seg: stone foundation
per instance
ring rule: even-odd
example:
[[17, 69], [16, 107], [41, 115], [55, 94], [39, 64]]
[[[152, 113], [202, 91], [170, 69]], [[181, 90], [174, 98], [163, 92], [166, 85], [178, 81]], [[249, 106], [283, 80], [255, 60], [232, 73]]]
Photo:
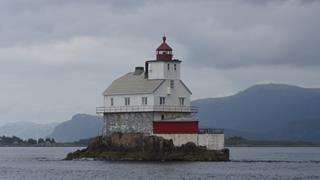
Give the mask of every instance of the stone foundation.
[[154, 118], [154, 113], [152, 112], [122, 112], [120, 113], [105, 113], [104, 116], [105, 125], [104, 136], [109, 135], [115, 132], [130, 133], [140, 133], [151, 134], [152, 132], [152, 122]]

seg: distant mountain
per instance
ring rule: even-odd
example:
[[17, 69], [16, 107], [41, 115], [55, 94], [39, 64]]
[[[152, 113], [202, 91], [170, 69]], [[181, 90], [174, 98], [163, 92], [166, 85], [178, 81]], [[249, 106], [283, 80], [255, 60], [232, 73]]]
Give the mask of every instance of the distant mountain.
[[13, 123], [9, 123], [4, 125], [0, 127], [0, 136], [4, 135], [7, 136], [16, 136], [21, 138], [24, 139], [32, 138], [35, 139], [47, 137], [53, 130], [57, 125], [58, 123], [38, 124], [39, 123], [27, 122], [15, 122]]
[[[272, 136], [271, 134], [272, 139], [285, 139], [302, 140], [318, 142], [320, 142], [320, 118], [316, 118], [318, 119], [308, 119], [295, 121], [282, 125], [278, 128], [272, 131]], [[265, 139], [266, 139], [267, 135], [264, 135]]]
[[295, 86], [280, 84], [267, 84], [263, 85], [256, 85], [249, 88], [232, 96], [227, 97], [202, 99], [193, 101], [192, 104], [199, 107], [200, 127], [214, 127], [226, 129], [226, 135], [240, 135], [248, 138], [267, 139], [292, 139], [297, 140], [320, 141], [320, 89], [310, 88], [303, 88]]
[[[201, 99], [193, 101], [192, 105], [199, 107], [199, 113], [197, 114], [200, 120], [200, 127], [224, 128], [226, 136], [240, 136], [251, 139], [286, 140], [320, 141], [320, 89], [310, 88], [303, 88], [291, 85], [277, 84], [266, 84], [262, 85], [256, 85], [249, 88], [234, 95], [226, 97]], [[55, 123], [49, 124], [39, 124], [27, 122], [10, 123], [0, 127], [0, 135], [14, 135], [23, 138], [53, 137], [56, 141], [63, 142], [71, 142], [96, 136], [101, 134], [103, 125], [102, 117], [84, 114], [76, 114], [72, 119], [59, 124]]]
[[102, 117], [84, 114], [77, 114], [72, 117], [72, 119], [64, 122], [55, 127], [54, 131], [50, 134], [50, 137], [54, 138], [57, 142], [72, 142], [77, 141], [81, 139], [85, 139], [99, 135], [102, 131], [103, 123]]

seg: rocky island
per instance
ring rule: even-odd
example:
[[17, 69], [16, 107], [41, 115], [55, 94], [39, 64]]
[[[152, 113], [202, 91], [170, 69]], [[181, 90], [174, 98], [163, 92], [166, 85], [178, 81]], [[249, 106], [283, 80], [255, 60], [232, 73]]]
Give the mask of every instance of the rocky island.
[[229, 160], [229, 150], [224, 147], [224, 129], [203, 129], [199, 128], [199, 119], [195, 116], [199, 109], [191, 105], [191, 96], [192, 92], [180, 78], [181, 60], [173, 58], [173, 49], [167, 44], [165, 35], [163, 36], [161, 45], [156, 49], [156, 56], [154, 60], [148, 60], [144, 62], [144, 66], [139, 66], [135, 67], [133, 72], [127, 73], [113, 81], [103, 93], [103, 106], [96, 108], [97, 113], [103, 115], [103, 129], [102, 136], [94, 139], [86, 149], [76, 151], [67, 155], [66, 159], [74, 159], [89, 158], [109, 160], [144, 160], [167, 161], [179, 160], [184, 161], [225, 161]]
[[215, 150], [210, 150], [203, 146], [196, 146], [194, 142], [189, 142], [180, 146], [174, 146], [173, 141], [156, 136], [151, 135], [147, 136], [142, 133], [114, 133], [104, 138], [100, 137], [92, 139], [87, 148], [70, 153], [66, 156], [65, 160], [70, 160], [86, 158], [92, 158], [98, 160], [135, 160], [158, 161], [229, 161], [229, 149]]

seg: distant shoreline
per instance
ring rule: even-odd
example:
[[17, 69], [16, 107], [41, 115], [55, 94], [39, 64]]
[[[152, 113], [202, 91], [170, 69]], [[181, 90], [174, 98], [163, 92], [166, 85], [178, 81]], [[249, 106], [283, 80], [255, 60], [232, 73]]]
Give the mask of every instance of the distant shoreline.
[[308, 145], [310, 146], [304, 145], [288, 146], [272, 145], [263, 145], [265, 146], [261, 145], [226, 145], [225, 147], [229, 148], [232, 147], [320, 147], [320, 145]]
[[[227, 144], [224, 146], [228, 148], [231, 147], [320, 147], [320, 144], [309, 145], [303, 144], [297, 145], [299, 144], [293, 145], [286, 145], [270, 144], [266, 145], [250, 144]], [[0, 149], [2, 147], [84, 147], [84, 148], [88, 145], [82, 144], [83, 145], [75, 144], [58, 144], [54, 145], [43, 146], [35, 145], [0, 145]]]
[[[291, 140], [258, 140], [246, 139], [242, 137], [236, 136], [232, 137], [230, 137], [225, 139], [225, 146], [228, 147], [320, 147], [320, 142], [297, 141]], [[47, 139], [40, 141], [40, 139], [37, 141], [32, 139], [24, 140], [21, 139], [17, 137], [8, 137], [2, 136], [0, 140], [0, 147], [84, 147], [88, 146], [89, 142], [90, 142], [91, 138], [87, 139], [83, 139], [75, 142], [55, 142], [54, 139]]]
[[247, 139], [240, 137], [230, 137], [225, 140], [225, 143], [226, 147], [320, 147], [320, 142], [314, 142], [300, 141], [280, 140], [253, 140]]
[[73, 147], [84, 146], [86, 147], [90, 140], [91, 139], [86, 139], [73, 142], [57, 142], [52, 138], [40, 138], [36, 140], [37, 139], [28, 138], [30, 139], [25, 140], [15, 136], [7, 137], [9, 136], [0, 136], [0, 147]]
[[[232, 144], [226, 143], [225, 145], [227, 148], [232, 147], [269, 147], [320, 147], [320, 143], [318, 144], [308, 144], [310, 145], [304, 144], [296, 144], [292, 145], [284, 144], [281, 145], [277, 144], [264, 144], [266, 145], [258, 144]], [[68, 143], [66, 144], [59, 144], [44, 146], [46, 145], [0, 145], [0, 149], [2, 147], [41, 147], [39, 148], [44, 147], [84, 147], [84, 148], [88, 146], [85, 144], [76, 144]]]
[[[265, 145], [247, 144], [236, 144], [238, 145], [232, 144], [226, 144], [225, 147], [320, 147], [320, 144], [308, 145], [303, 144], [299, 145], [279, 145], [273, 144]], [[47, 146], [29, 145], [0, 145], [0, 147], [85, 147], [88, 145], [70, 144], [62, 144], [60, 145], [51, 145]]]
[[29, 145], [1, 145], [0, 148], [3, 147], [86, 147], [86, 145], [81, 145], [73, 144], [75, 145], [69, 144], [63, 144], [61, 145], [55, 145], [45, 146]]

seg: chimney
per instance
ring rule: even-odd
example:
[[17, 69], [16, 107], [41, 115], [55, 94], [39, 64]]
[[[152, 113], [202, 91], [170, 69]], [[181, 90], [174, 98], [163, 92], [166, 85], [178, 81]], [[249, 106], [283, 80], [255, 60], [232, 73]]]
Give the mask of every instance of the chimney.
[[144, 68], [140, 66], [139, 67], [135, 67], [134, 75], [140, 75], [144, 72]]
[[148, 79], [148, 70], [149, 72], [148, 67], [148, 62], [145, 62], [145, 67], [144, 78], [147, 79]]

